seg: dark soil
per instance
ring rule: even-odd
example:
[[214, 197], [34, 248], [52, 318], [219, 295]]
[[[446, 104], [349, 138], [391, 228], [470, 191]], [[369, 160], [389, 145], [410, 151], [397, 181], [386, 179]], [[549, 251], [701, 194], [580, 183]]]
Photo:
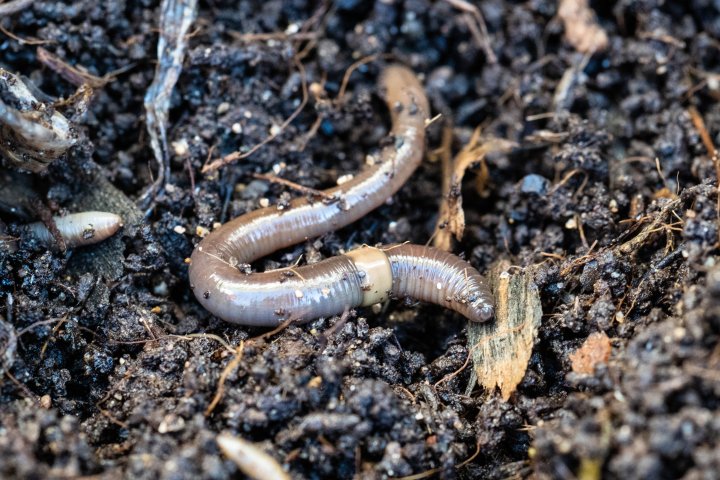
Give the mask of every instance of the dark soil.
[[[433, 471], [447, 478], [501, 478], [534, 474], [549, 478], [718, 478], [720, 470], [720, 268], [717, 264], [718, 218], [715, 168], [687, 109], [695, 104], [717, 146], [720, 121], [720, 11], [714, 2], [615, 1], [592, 5], [609, 37], [609, 49], [585, 59], [564, 40], [554, 1], [489, 0], [480, 4], [498, 62], [491, 65], [462, 13], [445, 0], [374, 1], [339, 0], [329, 5], [304, 0], [223, 2], [202, 2], [170, 111], [171, 186], [156, 198], [144, 222], [130, 202], [110, 201], [127, 216], [123, 235], [104, 245], [62, 254], [23, 240], [15, 254], [0, 249], [1, 350], [0, 411], [0, 476], [34, 478], [81, 476], [152, 478], [225, 478], [237, 475], [237, 466], [221, 455], [214, 440], [221, 430], [258, 443], [298, 478], [384, 478]], [[364, 65], [352, 75], [344, 103], [314, 99], [281, 135], [248, 158], [207, 177], [199, 172], [206, 160], [257, 144], [300, 103], [302, 79], [292, 60], [301, 51], [307, 82], [323, 84], [328, 98], [336, 98], [345, 71], [357, 58], [387, 53], [422, 75], [435, 112], [453, 120], [456, 150], [481, 123], [486, 135], [510, 139], [521, 145], [511, 155], [490, 157], [490, 191], [480, 196], [469, 181], [464, 191], [468, 230], [457, 250], [484, 272], [499, 258], [536, 269], [545, 314], [525, 378], [509, 402], [477, 389], [466, 395], [471, 369], [435, 386], [440, 379], [462, 367], [468, 354], [464, 320], [437, 307], [393, 302], [384, 310], [361, 309], [339, 329], [334, 318], [291, 327], [265, 339], [246, 344], [242, 360], [225, 381], [225, 394], [210, 416], [204, 414], [232, 357], [216, 339], [185, 335], [210, 332], [234, 347], [266, 331], [225, 324], [200, 308], [188, 285], [186, 259], [199, 239], [195, 230], [298, 193], [250, 176], [270, 172], [308, 187], [323, 188], [361, 167], [387, 134], [388, 115], [374, 88], [383, 60]], [[76, 123], [83, 140], [44, 174], [28, 176], [26, 196], [0, 197], [1, 217], [11, 233], [41, 210], [101, 209], [99, 190], [135, 201], [150, 183], [156, 167], [145, 131], [143, 97], [154, 75], [159, 13], [157, 1], [35, 1], [30, 8], [1, 19], [0, 24], [19, 38], [48, 40], [43, 48], [97, 76], [130, 66], [95, 94], [87, 114]], [[440, 164], [426, 162], [392, 201], [351, 226], [274, 255], [254, 267], [269, 268], [297, 260], [315, 261], [363, 243], [426, 242], [432, 233], [440, 196]], [[25, 76], [50, 97], [69, 97], [77, 88], [37, 61], [37, 47], [0, 35], [0, 66]], [[569, 357], [591, 333], [602, 330], [612, 339], [612, 356], [591, 375], [573, 374]], [[318, 35], [313, 48], [293, 39], [240, 42], [236, 34], [281, 32], [301, 26], [319, 12], [309, 29]], [[625, 255], [615, 247], [633, 237], [674, 202], [659, 228]], [[443, 121], [428, 127], [429, 150], [439, 146]], [[3, 191], [20, 184], [6, 165]], [[579, 68], [566, 88], [558, 88], [565, 72]], [[307, 135], [320, 114], [323, 118], [315, 135]]]

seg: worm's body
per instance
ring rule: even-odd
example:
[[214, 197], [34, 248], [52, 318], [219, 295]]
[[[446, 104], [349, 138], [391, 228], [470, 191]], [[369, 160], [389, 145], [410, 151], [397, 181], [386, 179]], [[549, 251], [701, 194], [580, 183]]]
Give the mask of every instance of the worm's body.
[[342, 185], [324, 191], [340, 200], [334, 203], [313, 203], [305, 198], [294, 199], [289, 208], [268, 207], [250, 212], [229, 222], [207, 236], [194, 250], [189, 273], [191, 287], [201, 304], [211, 312], [226, 321], [247, 325], [274, 326], [289, 318], [305, 321], [337, 314], [348, 308], [376, 303], [392, 295], [399, 297], [411, 297], [447, 306], [475, 321], [485, 321], [493, 316], [492, 297], [481, 275], [468, 263], [444, 251], [413, 245], [398, 245], [377, 249], [363, 248], [307, 266], [250, 274], [242, 273], [237, 266], [249, 263], [277, 250], [342, 227], [357, 220], [380, 205], [403, 185], [422, 160], [425, 139], [424, 130], [429, 107], [421, 85], [411, 71], [401, 66], [390, 66], [383, 72], [380, 85], [391, 113], [393, 144], [383, 149], [378, 163]]
[[[74, 213], [61, 217], [52, 217], [57, 229], [65, 242], [67, 248], [73, 248], [97, 243], [114, 235], [122, 226], [122, 218], [114, 213], [93, 211]], [[23, 227], [28, 235], [47, 245], [55, 245], [55, 240], [52, 234], [42, 222], [34, 222]]]

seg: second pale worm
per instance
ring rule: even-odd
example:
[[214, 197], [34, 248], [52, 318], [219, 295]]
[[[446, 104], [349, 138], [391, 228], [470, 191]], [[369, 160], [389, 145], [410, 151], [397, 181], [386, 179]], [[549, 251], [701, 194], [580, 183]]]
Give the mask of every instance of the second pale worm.
[[385, 68], [378, 84], [391, 113], [393, 142], [382, 150], [379, 161], [372, 167], [359, 173], [350, 181], [323, 192], [338, 199], [337, 203], [313, 202], [305, 198], [298, 198], [281, 210], [273, 206], [249, 212], [227, 223], [204, 238], [193, 252], [189, 272], [190, 284], [199, 302], [212, 313], [229, 322], [257, 326], [275, 326], [287, 319], [302, 321], [339, 314], [346, 308], [371, 305], [392, 297], [409, 297], [438, 304], [459, 312], [472, 321], [488, 321], [494, 314], [492, 295], [482, 275], [467, 262], [454, 255], [429, 247], [405, 244], [377, 248], [365, 247], [311, 265], [256, 273], [244, 273], [237, 268], [278, 250], [348, 225], [382, 204], [404, 184], [422, 160], [425, 141], [425, 123], [429, 116], [429, 105], [421, 84], [409, 69], [396, 65]]
[[[82, 212], [69, 214], [61, 217], [53, 217], [53, 220], [68, 249], [97, 243], [111, 237], [122, 227], [122, 218], [114, 213], [95, 211]], [[42, 222], [36, 222], [20, 227], [27, 236], [33, 238], [46, 245], [51, 246], [56, 243], [52, 234]]]

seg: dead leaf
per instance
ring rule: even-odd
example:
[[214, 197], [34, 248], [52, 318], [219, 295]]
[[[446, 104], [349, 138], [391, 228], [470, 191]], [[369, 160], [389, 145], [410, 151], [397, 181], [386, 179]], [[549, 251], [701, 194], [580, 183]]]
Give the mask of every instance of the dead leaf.
[[470, 140], [451, 162], [449, 156], [449, 143], [453, 138], [447, 138], [448, 130], [446, 129], [443, 139], [443, 153], [441, 157], [443, 161], [443, 198], [434, 235], [433, 245], [437, 248], [450, 251], [452, 246], [452, 236], [461, 241], [464, 232], [465, 222], [461, 191], [462, 183], [466, 170], [474, 165], [478, 165], [477, 188], [480, 192], [486, 188], [489, 177], [489, 171], [485, 158], [490, 153], [499, 152], [503, 153], [508, 152], [517, 146], [515, 142], [497, 138], [481, 138], [481, 131], [478, 127], [474, 132]]
[[561, 0], [558, 9], [558, 17], [562, 20], [565, 30], [565, 37], [570, 44], [580, 53], [592, 53], [606, 49], [608, 45], [608, 36], [602, 27], [598, 24], [596, 16], [594, 12], [591, 8], [588, 0]]
[[597, 332], [590, 335], [585, 341], [582, 346], [572, 353], [569, 357], [572, 363], [572, 369], [575, 373], [592, 375], [597, 364], [607, 362], [610, 356], [611, 350], [610, 338], [603, 332]]

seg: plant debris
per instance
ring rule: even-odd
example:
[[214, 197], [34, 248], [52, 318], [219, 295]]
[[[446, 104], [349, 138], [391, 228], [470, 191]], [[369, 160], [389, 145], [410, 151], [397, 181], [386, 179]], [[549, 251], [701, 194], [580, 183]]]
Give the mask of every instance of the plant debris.
[[570, 355], [569, 358], [572, 363], [572, 369], [575, 373], [592, 375], [597, 364], [607, 363], [611, 353], [611, 345], [608, 336], [603, 332], [595, 332], [586, 339], [582, 346]]
[[160, 9], [159, 36], [157, 47], [157, 62], [154, 78], [145, 95], [144, 102], [146, 116], [145, 121], [152, 151], [158, 167], [158, 176], [141, 198], [141, 204], [151, 201], [158, 192], [163, 189], [170, 176], [169, 153], [167, 137], [167, 125], [172, 91], [181, 73], [186, 50], [189, 30], [197, 14], [197, 0], [162, 0]]
[[[489, 172], [485, 158], [488, 154], [497, 153], [507, 153], [517, 146], [515, 142], [494, 138], [482, 138], [480, 129], [476, 129], [469, 141], [455, 157], [451, 162], [449, 152], [450, 142], [446, 143], [445, 151], [442, 155], [443, 168], [442, 197], [439, 214], [433, 237], [434, 246], [447, 251], [451, 251], [453, 237], [458, 240], [462, 240], [465, 227], [465, 217], [462, 205], [461, 185], [466, 171], [474, 165], [479, 165], [476, 184], [478, 192], [483, 192], [489, 177]], [[451, 132], [453, 128], [448, 128], [445, 132]]]
[[598, 24], [596, 16], [589, 4], [589, 0], [560, 0], [558, 8], [558, 15], [562, 21], [565, 29], [565, 37], [570, 44], [580, 53], [594, 53], [606, 49], [608, 45], [608, 36], [604, 29]]
[[5, 70], [0, 69], [0, 154], [15, 166], [35, 172], [44, 171], [50, 163], [61, 156], [77, 142], [77, 133], [67, 120], [49, 104], [39, 101], [20, 78]]
[[[468, 347], [473, 360], [474, 371], [478, 382], [486, 391], [492, 392], [498, 387], [502, 399], [508, 401], [523, 378], [529, 362], [542, 315], [538, 289], [533, 280], [533, 274], [530, 270], [515, 274], [510, 273], [511, 267], [509, 263], [503, 262], [493, 268], [489, 277], [496, 303], [495, 322], [479, 323], [471, 323], [468, 328]], [[472, 390], [472, 381], [467, 390]]]

